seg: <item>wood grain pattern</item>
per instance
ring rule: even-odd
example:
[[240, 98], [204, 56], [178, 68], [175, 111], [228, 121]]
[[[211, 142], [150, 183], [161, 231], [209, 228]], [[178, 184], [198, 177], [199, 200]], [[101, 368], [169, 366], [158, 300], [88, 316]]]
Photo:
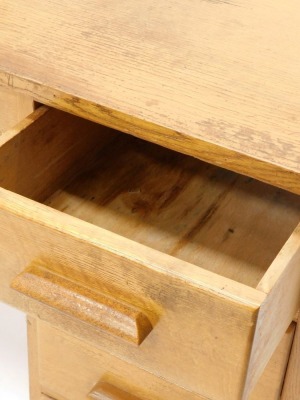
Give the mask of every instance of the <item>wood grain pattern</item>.
[[11, 287], [15, 290], [65, 313], [81, 320], [98, 328], [103, 329], [123, 339], [134, 343], [140, 345], [152, 330], [151, 323], [145, 314], [141, 311], [136, 309], [130, 305], [119, 301], [83, 286], [75, 282], [55, 274], [40, 265], [31, 264], [25, 271], [18, 275], [12, 282]]
[[[54, 397], [75, 400], [84, 400], [96, 381], [100, 380], [111, 386], [121, 388], [124, 392], [133, 394], [142, 400], [207, 400], [207, 397], [188, 391], [177, 385], [173, 385], [164, 379], [148, 372], [109, 354], [95, 347], [88, 343], [71, 336], [43, 322], [39, 322], [39, 336], [41, 384], [44, 392], [50, 394]], [[295, 329], [295, 324], [292, 324], [274, 354], [249, 400], [279, 400], [288, 359]], [[128, 398], [120, 396], [116, 399], [124, 400]]]
[[16, 92], [13, 88], [7, 87], [1, 87], [0, 90], [0, 138], [4, 133], [5, 131], [11, 128], [22, 120], [33, 111], [34, 107], [34, 103], [32, 97], [20, 94]]
[[88, 396], [87, 400], [142, 400], [137, 398], [137, 397], [125, 392], [122, 390], [112, 385], [105, 382], [101, 382], [96, 385]]
[[[109, 354], [93, 346], [89, 343], [78, 339], [41, 321], [38, 326], [39, 332], [40, 363], [41, 385], [43, 392], [58, 399], [62, 398], [68, 400], [98, 399], [93, 388], [100, 378], [107, 385], [121, 387], [126, 394], [133, 393], [141, 400], [206, 400], [201, 396], [188, 391], [161, 378]], [[127, 397], [116, 398], [120, 400], [127, 400]]]
[[[74, 178], [69, 185], [59, 182], [59, 190], [46, 202], [55, 207], [57, 198], [59, 211], [0, 188], [0, 214], [1, 298], [75, 335], [83, 338], [134, 364], [202, 396], [225, 400], [241, 400], [255, 331], [271, 332], [271, 340], [262, 350], [258, 362], [250, 364], [248, 391], [253, 387], [284, 333], [283, 326], [291, 322], [297, 291], [297, 270], [289, 246], [298, 254], [299, 245], [297, 229], [283, 248], [285, 241], [299, 222], [299, 204], [298, 197], [205, 164], [126, 136], [120, 136], [110, 142], [91, 143], [93, 157], [84, 165], [79, 162], [73, 172]], [[104, 331], [91, 327], [87, 331], [85, 323], [11, 291], [9, 283], [33, 260], [55, 274], [105, 294], [119, 299], [145, 311], [155, 329], [139, 347], [134, 347]], [[238, 282], [240, 270], [240, 253], [243, 257], [248, 244], [253, 246], [242, 275], [246, 282], [253, 282], [255, 286], [281, 248], [282, 252], [271, 266], [271, 272], [266, 274], [266, 280], [272, 282], [270, 291], [264, 292]], [[209, 270], [215, 256], [221, 256], [217, 273], [227, 270], [222, 263], [228, 254], [237, 259], [230, 280]], [[176, 241], [174, 256], [165, 247], [157, 247], [143, 240], [148, 236], [165, 246], [170, 244], [164, 235], [168, 230], [175, 233], [170, 236], [171, 249]], [[263, 319], [263, 309], [257, 325], [258, 311], [267, 303], [274, 305], [271, 317]], [[38, 118], [21, 131], [22, 136], [34, 131], [40, 125]], [[45, 174], [39, 189], [43, 193], [52, 181], [52, 175]], [[201, 238], [203, 226], [208, 241], [193, 250], [195, 239]], [[203, 257], [203, 263], [196, 265], [197, 257], [205, 252], [205, 246], [213, 250], [210, 256]], [[119, 231], [123, 220], [118, 217], [124, 212], [129, 234]], [[271, 237], [268, 247], [268, 261], [264, 260], [266, 253], [263, 245], [266, 235]], [[179, 258], [180, 250], [191, 254], [195, 254], [188, 261]], [[255, 271], [256, 260], [263, 256], [262, 272]], [[281, 308], [276, 306], [281, 292], [286, 299]], [[115, 213], [117, 218], [111, 218], [117, 232], [105, 224]], [[17, 179], [12, 181], [17, 187], [23, 171], [17, 170]], [[46, 146], [40, 146], [40, 160], [47, 150]], [[117, 167], [110, 176], [111, 158]], [[236, 230], [241, 235], [238, 241], [231, 237]], [[191, 214], [183, 207], [190, 199]], [[61, 167], [61, 174], [68, 173], [68, 165]], [[65, 137], [67, 143], [72, 137], [72, 130]], [[264, 341], [255, 341], [256, 350]], [[0, 174], [5, 177], [5, 161]], [[290, 269], [293, 289], [289, 289]], [[227, 225], [234, 220], [238, 228]], [[8, 147], [13, 150], [13, 138]], [[259, 370], [253, 375], [254, 365]], [[84, 151], [84, 157], [88, 157], [89, 151]], [[272, 271], [278, 271], [271, 280]], [[255, 236], [259, 225], [259, 236]], [[245, 247], [239, 252], [245, 240]], [[81, 159], [79, 150], [76, 156]]]
[[113, 138], [113, 132], [109, 129], [63, 112], [45, 107], [40, 107], [13, 128], [5, 132], [0, 138], [0, 186], [7, 189], [38, 201], [42, 201], [74, 176], [81, 166], [85, 166], [95, 158], [98, 150]]
[[27, 334], [28, 356], [29, 378], [29, 382], [30, 400], [42, 400], [41, 398], [40, 375], [39, 377], [40, 368], [39, 370], [38, 338], [37, 319], [32, 317], [27, 317]]
[[256, 181], [199, 161], [195, 159], [128, 136], [118, 136], [98, 153], [98, 160], [90, 168], [86, 168], [66, 186], [62, 186], [44, 202], [54, 208], [180, 259], [250, 286], [256, 287], [299, 222], [300, 218], [300, 206], [299, 197]]
[[272, 356], [265, 369], [254, 388], [248, 400], [282, 400], [281, 395], [286, 373], [287, 367], [289, 361], [290, 353], [293, 341], [295, 332], [296, 324], [292, 323], [285, 334], [279, 345]]
[[[280, 278], [286, 272], [288, 264], [293, 264], [288, 268], [295, 273], [300, 269], [296, 267], [299, 258], [300, 236], [300, 223], [296, 228], [293, 233], [283, 247], [268, 269], [268, 270], [256, 288], [267, 294], [271, 293], [274, 289]], [[296, 308], [295, 312], [296, 318], [298, 310]]]
[[1, 84], [34, 96], [40, 101], [116, 128], [216, 164], [282, 187], [300, 194], [300, 137], [299, 133], [300, 99], [300, 80], [298, 72], [300, 67], [299, 20], [299, 1], [276, 2], [269, 0], [252, 2], [191, 0], [189, 7], [179, 0], [169, 2], [129, 0], [123, 8], [118, 0], [100, 3], [96, 0], [81, 1], [53, 0], [38, 1], [14, 0], [0, 4], [0, 13], [3, 17], [0, 33], [1, 54], [0, 58]]
[[296, 400], [299, 398], [300, 390], [300, 327], [298, 323], [292, 349], [291, 355], [289, 363], [286, 377], [285, 381], [281, 400]]
[[300, 224], [296, 229], [278, 255], [272, 264], [268, 272], [259, 285], [260, 289], [265, 291], [269, 294], [260, 308], [250, 360], [244, 395], [244, 399], [248, 399], [248, 396], [268, 361], [275, 348], [276, 348], [288, 326], [298, 310], [300, 305]]
[[[0, 215], [1, 299], [46, 321], [111, 353], [189, 390], [200, 393], [205, 397], [212, 395], [223, 400], [240, 400], [259, 307], [266, 295], [259, 291], [127, 239], [7, 191], [0, 189]], [[77, 280], [94, 289], [128, 301], [136, 307], [144, 309], [155, 328], [141, 346], [135, 346], [112, 335], [79, 321], [18, 293], [14, 294], [8, 285], [33, 259], [45, 264], [55, 273]], [[216, 379], [224, 384], [215, 385]]]

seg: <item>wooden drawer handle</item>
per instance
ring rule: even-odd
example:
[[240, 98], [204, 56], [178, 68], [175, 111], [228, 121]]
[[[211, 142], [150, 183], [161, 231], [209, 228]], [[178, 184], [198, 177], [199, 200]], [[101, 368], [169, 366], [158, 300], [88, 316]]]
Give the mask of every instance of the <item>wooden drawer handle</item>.
[[110, 384], [104, 382], [100, 382], [100, 383], [96, 385], [92, 391], [88, 396], [87, 400], [141, 400], [135, 396], [128, 393]]
[[107, 331], [111, 333], [136, 344], [142, 343], [152, 329], [152, 325], [148, 318], [143, 312], [128, 304], [92, 290], [58, 275], [47, 269], [38, 265], [31, 265], [14, 279], [11, 284], [12, 288], [26, 295], [89, 324]]

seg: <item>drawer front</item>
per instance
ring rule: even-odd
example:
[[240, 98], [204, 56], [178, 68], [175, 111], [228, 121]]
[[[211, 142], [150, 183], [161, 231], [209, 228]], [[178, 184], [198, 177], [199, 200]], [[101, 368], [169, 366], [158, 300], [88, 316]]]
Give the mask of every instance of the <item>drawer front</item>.
[[[38, 355], [40, 369], [39, 373], [42, 392], [58, 400], [83, 400], [87, 399], [120, 400], [167, 400], [171, 399], [178, 400], [206, 400], [205, 398], [185, 390], [143, 370], [110, 355], [45, 323], [38, 323], [37, 328], [38, 347], [39, 351]], [[272, 357], [249, 400], [279, 400], [296, 324], [292, 324]]]
[[[224, 393], [227, 399], [240, 397], [253, 336], [258, 308], [258, 304], [245, 304], [205, 290], [171, 272], [166, 274], [147, 265], [157, 266], [156, 259], [146, 251], [145, 255], [149, 260], [148, 265], [134, 261], [135, 246], [128, 241], [119, 248], [119, 254], [113, 254], [102, 247], [103, 241], [111, 242], [111, 238], [101, 235], [102, 246], [95, 245], [96, 230], [88, 232], [91, 240], [80, 240], [73, 235], [67, 235], [54, 228], [48, 228], [23, 216], [26, 207], [21, 206], [23, 217], [1, 210], [0, 217], [2, 227], [1, 238], [1, 254], [3, 273], [1, 277], [1, 295], [4, 300], [29, 313], [62, 328], [75, 336], [84, 338], [99, 347], [106, 349], [112, 354], [120, 357], [184, 387], [199, 393], [205, 392], [216, 393], [216, 398], [221, 400]], [[116, 332], [114, 319], [109, 323], [108, 312], [105, 316], [109, 324], [104, 330], [92, 323], [94, 310], [102, 308], [103, 302], [98, 306], [94, 302], [94, 293], [141, 311], [149, 320], [153, 328], [140, 345], [126, 339], [122, 333]], [[54, 223], [58, 226], [62, 224], [70, 228], [70, 219], [60, 214]], [[70, 283], [52, 286], [56, 281], [51, 275], [62, 277]], [[78, 303], [78, 297], [82, 298], [82, 289], [87, 288], [88, 297], [82, 303]], [[86, 312], [74, 313], [70, 311], [77, 308], [78, 304], [83, 304]], [[41, 206], [38, 211], [34, 205], [36, 214], [40, 220], [46, 210]], [[221, 388], [215, 386], [216, 377], [226, 384]], [[65, 288], [72, 287], [75, 280], [76, 292], [65, 292]], [[32, 274], [36, 266], [39, 272], [46, 270], [46, 275]], [[68, 293], [63, 300], [64, 307], [58, 302], [62, 293]], [[53, 297], [45, 303], [44, 294], [49, 294]], [[10, 289], [11, 282], [19, 291]], [[31, 266], [24, 275], [23, 269], [27, 266]], [[12, 206], [10, 194], [6, 201]], [[32, 287], [41, 290], [37, 293], [32, 291]], [[18, 234], [17, 248], [15, 236], [16, 230]], [[88, 306], [92, 305], [92, 315]], [[110, 314], [115, 314], [112, 307]], [[77, 290], [78, 281], [81, 287]]]
[[[239, 400], [251, 391], [294, 316], [299, 303], [299, 269], [295, 268], [299, 260], [299, 228], [292, 236], [261, 282], [261, 291], [219, 275], [191, 263], [154, 249], [103, 228], [79, 219], [61, 212], [70, 207], [78, 211], [78, 194], [74, 186], [66, 201], [58, 211], [41, 204], [55, 202], [51, 194], [58, 191], [60, 199], [65, 195], [61, 189], [70, 179], [74, 179], [85, 165], [96, 160], [114, 147], [110, 142], [119, 136], [105, 128], [55, 110], [41, 108], [10, 133], [10, 139], [0, 143], [0, 184], [5, 189], [0, 189], [1, 269], [1, 295], [3, 299], [77, 336], [85, 339], [116, 356], [203, 396], [218, 400]], [[84, 200], [85, 211], [94, 215], [90, 222], [98, 221], [93, 204]], [[111, 193], [104, 188], [106, 198], [102, 206], [108, 209]], [[105, 156], [101, 168], [105, 169], [110, 157]], [[286, 220], [292, 220], [288, 210], [284, 216]], [[107, 188], [114, 179], [113, 174], [107, 182]], [[123, 184], [120, 178], [114, 192]], [[144, 221], [146, 211], [139, 210]], [[205, 213], [202, 223], [206, 222], [209, 214]], [[126, 217], [123, 221], [126, 231]]]
[[147, 372], [104, 352], [55, 328], [45, 323], [37, 323], [39, 374], [41, 392], [58, 400], [80, 400], [93, 399], [126, 400], [167, 400], [171, 398], [175, 400], [203, 400], [203, 398], [173, 385]]

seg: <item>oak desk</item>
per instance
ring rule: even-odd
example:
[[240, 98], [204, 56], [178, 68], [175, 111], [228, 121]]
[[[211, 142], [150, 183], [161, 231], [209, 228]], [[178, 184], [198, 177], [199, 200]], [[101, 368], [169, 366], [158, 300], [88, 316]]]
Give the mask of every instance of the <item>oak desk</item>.
[[296, 400], [299, 396], [299, 330], [296, 325], [300, 290], [300, 7], [297, 1], [244, 1], [192, 0], [187, 3], [175, 0], [166, 2], [129, 0], [125, 2], [47, 0], [41, 1], [10, 0], [0, 2], [0, 133], [0, 254], [1, 260], [0, 299], [28, 312], [32, 399], [52, 398], [68, 400], [93, 399], [127, 400], [131, 399], [246, 400]]

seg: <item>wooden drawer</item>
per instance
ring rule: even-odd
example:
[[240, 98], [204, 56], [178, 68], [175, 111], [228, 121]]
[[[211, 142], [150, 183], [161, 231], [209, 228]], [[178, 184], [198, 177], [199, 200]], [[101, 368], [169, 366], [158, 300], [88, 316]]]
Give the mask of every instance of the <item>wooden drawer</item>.
[[14, 129], [0, 137], [0, 215], [1, 297], [26, 311], [98, 346], [126, 361], [191, 391], [213, 400], [234, 400], [247, 399], [292, 320], [299, 305], [300, 277], [299, 259], [300, 233], [299, 225], [300, 207], [298, 196], [103, 127], [56, 110], [41, 107]]
[[[205, 398], [183, 389], [149, 373], [108, 354], [45, 323], [38, 323], [36, 335], [37, 339], [40, 385], [40, 389], [42, 393], [58, 400], [83, 400], [87, 399], [108, 400], [167, 400], [171, 399], [178, 400], [206, 400]], [[295, 328], [294, 322], [290, 327], [273, 355], [255, 388], [250, 398], [252, 400], [279, 400]]]

